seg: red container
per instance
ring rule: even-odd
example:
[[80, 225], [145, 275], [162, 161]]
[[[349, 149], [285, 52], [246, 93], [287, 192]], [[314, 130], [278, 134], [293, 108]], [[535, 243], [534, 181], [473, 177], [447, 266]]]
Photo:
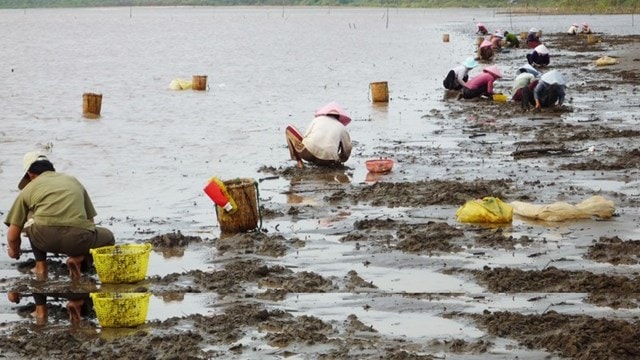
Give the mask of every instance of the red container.
[[375, 159], [371, 160], [367, 160], [365, 163], [368, 171], [374, 173], [383, 173], [390, 172], [393, 166], [393, 160], [389, 159]]
[[229, 200], [224, 193], [216, 181], [210, 181], [208, 185], [204, 188], [204, 192], [211, 198], [216, 205], [223, 208], [228, 212], [233, 208]]

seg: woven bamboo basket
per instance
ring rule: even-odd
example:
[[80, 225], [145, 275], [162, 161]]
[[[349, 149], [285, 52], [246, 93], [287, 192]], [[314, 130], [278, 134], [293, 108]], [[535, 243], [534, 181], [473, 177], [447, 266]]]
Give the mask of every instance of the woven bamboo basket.
[[83, 116], [89, 118], [96, 118], [100, 116], [101, 110], [102, 94], [90, 93], [83, 93]]
[[371, 82], [370, 85], [371, 97], [373, 102], [388, 102], [389, 98], [388, 93], [388, 82]]
[[228, 180], [223, 182], [229, 195], [233, 198], [239, 210], [231, 214], [227, 213], [223, 208], [216, 206], [217, 217], [222, 233], [226, 234], [230, 234], [248, 231], [258, 228], [259, 213], [258, 208], [258, 186], [256, 181], [251, 178], [237, 178], [239, 179]]
[[201, 91], [206, 90], [207, 82], [207, 76], [205, 75], [193, 75], [192, 78], [192, 89], [195, 90]]

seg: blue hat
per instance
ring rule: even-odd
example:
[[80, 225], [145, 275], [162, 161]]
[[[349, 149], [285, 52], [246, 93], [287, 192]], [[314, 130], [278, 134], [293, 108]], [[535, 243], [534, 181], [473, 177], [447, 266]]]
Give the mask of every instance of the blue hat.
[[478, 62], [472, 57], [468, 57], [463, 63], [462, 65], [469, 69], [475, 68], [478, 64]]

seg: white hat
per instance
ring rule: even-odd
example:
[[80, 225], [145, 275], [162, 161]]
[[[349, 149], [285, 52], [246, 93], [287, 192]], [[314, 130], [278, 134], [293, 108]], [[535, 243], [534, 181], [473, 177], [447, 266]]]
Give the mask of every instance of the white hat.
[[24, 155], [23, 160], [23, 170], [25, 173], [23, 177], [18, 184], [18, 187], [21, 191], [31, 180], [28, 174], [28, 172], [32, 164], [38, 161], [44, 160], [48, 161], [47, 157], [39, 152], [33, 151], [34, 152], [29, 152]]
[[562, 86], [566, 84], [565, 80], [561, 74], [556, 70], [551, 70], [541, 76], [541, 80], [546, 83], [552, 85], [557, 84]]
[[541, 44], [534, 48], [534, 49], [538, 54], [545, 55], [549, 54], [549, 50], [548, 49], [545, 45]]

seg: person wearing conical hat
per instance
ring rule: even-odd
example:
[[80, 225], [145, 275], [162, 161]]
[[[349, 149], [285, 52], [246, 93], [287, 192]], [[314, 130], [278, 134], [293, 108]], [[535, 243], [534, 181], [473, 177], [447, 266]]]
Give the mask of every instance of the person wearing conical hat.
[[478, 50], [480, 58], [486, 61], [489, 61], [493, 56], [494, 55], [493, 46], [492, 42], [486, 39], [484, 39], [480, 44], [478, 47]]
[[529, 64], [533, 66], [538, 67], [548, 66], [550, 62], [550, 57], [548, 48], [544, 44], [540, 44], [530, 53], [526, 55], [527, 60]]
[[523, 92], [525, 87], [528, 87], [530, 91], [533, 91], [538, 82], [537, 76], [529, 72], [525, 68], [520, 68], [519, 73], [514, 80], [511, 93], [512, 93], [512, 100], [517, 101], [521, 101]]
[[468, 80], [469, 76], [468, 75], [469, 72], [479, 64], [473, 57], [468, 57], [463, 63], [456, 67], [450, 70], [447, 75], [443, 81], [443, 85], [446, 89], [451, 90], [461, 90]]
[[535, 106], [537, 109], [542, 108], [551, 107], [556, 105], [561, 106], [564, 102], [565, 96], [566, 82], [561, 73], [556, 70], [552, 70], [540, 76], [540, 80], [534, 91]]
[[551, 70], [541, 76], [539, 81], [535, 88], [532, 91], [527, 88], [523, 89], [523, 106], [534, 105], [536, 109], [546, 108], [563, 105], [566, 94], [566, 82], [561, 73], [556, 70]]
[[536, 28], [531, 28], [527, 34], [526, 43], [529, 48], [533, 49], [539, 45], [541, 44], [541, 42], [538, 34], [539, 30]]
[[477, 23], [477, 29], [476, 34], [486, 35], [488, 34], [488, 30], [484, 24], [482, 23]]
[[569, 29], [568, 28], [568, 32], [567, 30], [568, 35], [577, 35], [580, 30], [580, 29], [578, 25], [579, 24], [573, 23]]
[[461, 98], [470, 99], [482, 96], [491, 96], [494, 94], [493, 89], [493, 84], [495, 80], [502, 77], [502, 74], [499, 68], [494, 64], [483, 69], [482, 73], [477, 75], [468, 81], [462, 89]]
[[500, 52], [502, 48], [502, 42], [504, 37], [503, 33], [499, 30], [498, 30], [490, 36], [489, 41], [491, 42], [493, 51], [496, 52]]
[[584, 34], [592, 34], [592, 31], [588, 23], [582, 23], [582, 28], [581, 33]]
[[293, 125], [287, 126], [285, 133], [290, 155], [292, 160], [296, 160], [298, 167], [303, 168], [304, 166], [303, 160], [319, 166], [340, 166], [349, 159], [352, 149], [352, 144], [349, 133], [345, 127], [352, 121], [350, 117], [338, 102], [330, 102], [315, 112], [314, 118], [303, 136]]

